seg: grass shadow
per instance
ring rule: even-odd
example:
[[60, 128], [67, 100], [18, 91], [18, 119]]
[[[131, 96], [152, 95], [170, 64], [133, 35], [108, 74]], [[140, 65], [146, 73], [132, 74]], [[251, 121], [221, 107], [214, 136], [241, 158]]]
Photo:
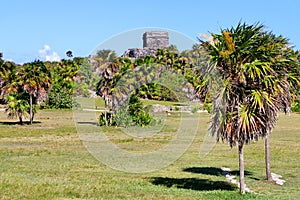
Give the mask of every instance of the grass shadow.
[[172, 106], [188, 106], [188, 104], [180, 103], [176, 103]]
[[222, 176], [222, 169], [214, 167], [190, 167], [192, 168], [187, 168], [183, 169], [184, 172], [188, 172], [200, 174], [212, 175], [217, 176]]
[[95, 122], [76, 122], [80, 125], [93, 125], [97, 126], [98, 124]]
[[[235, 171], [231, 171], [230, 174], [235, 176], [239, 176], [240, 173], [239, 170], [233, 170]], [[245, 170], [244, 173], [245, 176], [251, 176], [254, 174], [252, 172]]]
[[[0, 124], [3, 125], [31, 125], [30, 122], [31, 121], [23, 121], [23, 124], [22, 124], [18, 121], [15, 122], [1, 121], [0, 120]], [[33, 124], [39, 124], [42, 122], [38, 121], [33, 121], [32, 125]]]
[[208, 179], [190, 178], [177, 178], [159, 177], [155, 177], [151, 179], [151, 183], [155, 185], [161, 185], [167, 187], [172, 187], [202, 191], [225, 190], [231, 191], [239, 189], [238, 188], [238, 187], [226, 181], [213, 181]]
[[[184, 172], [188, 172], [202, 174], [209, 175], [220, 176], [224, 175], [223, 172], [224, 171], [220, 168], [212, 167], [190, 167], [192, 168], [187, 168], [183, 169]], [[239, 171], [237, 170], [233, 170], [235, 171], [231, 171], [230, 174], [233, 175], [237, 176], [239, 175]], [[249, 176], [253, 175], [253, 173], [249, 171], [245, 170], [244, 174], [246, 175], [244, 176]]]

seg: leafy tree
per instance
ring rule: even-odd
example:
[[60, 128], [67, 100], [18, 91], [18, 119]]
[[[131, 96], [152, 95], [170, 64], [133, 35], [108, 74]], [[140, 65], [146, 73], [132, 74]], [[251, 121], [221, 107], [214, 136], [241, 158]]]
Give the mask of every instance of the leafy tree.
[[117, 57], [117, 55], [115, 51], [107, 49], [105, 49], [97, 51], [96, 56], [95, 56], [99, 61], [104, 62], [113, 62]]
[[[217, 136], [217, 140], [221, 139], [227, 141], [231, 147], [237, 144], [238, 146], [240, 173], [240, 192], [245, 193], [244, 176], [244, 169], [243, 146], [260, 137], [266, 137], [266, 160], [268, 160], [268, 137], [276, 123], [279, 111], [283, 111], [288, 112], [291, 104], [291, 96], [295, 92], [295, 88], [299, 87], [299, 64], [295, 60], [295, 55], [288, 45], [288, 40], [281, 36], [277, 37], [271, 33], [263, 30], [264, 26], [259, 24], [251, 25], [239, 23], [236, 28], [222, 29], [220, 34], [212, 34], [212, 40], [209, 42], [201, 41], [202, 45], [208, 53], [211, 63], [209, 66], [204, 69], [204, 73], [214, 74], [222, 80], [214, 98], [214, 104], [212, 112], [212, 119], [211, 132]], [[270, 174], [267, 168], [267, 177], [270, 181]], [[266, 163], [268, 169], [269, 160]]]
[[56, 62], [52, 63], [51, 73], [52, 75], [52, 87], [50, 88], [48, 101], [46, 106], [50, 107], [51, 108], [72, 108], [75, 103], [73, 100], [73, 94], [75, 86], [75, 80], [77, 76], [79, 68], [77, 64], [77, 63], [72, 60], [61, 60], [61, 62]]
[[0, 83], [1, 89], [0, 87], [1, 92], [0, 95], [1, 99], [4, 99], [7, 94], [11, 92], [16, 92], [18, 88], [18, 78], [19, 80], [18, 71], [18, 66], [13, 62], [7, 62], [1, 61], [0, 70]]
[[76, 57], [72, 60], [78, 65], [79, 71], [78, 69], [78, 73], [76, 76], [76, 82], [75, 91], [78, 97], [79, 96], [88, 96], [90, 95], [90, 91], [94, 91], [96, 90], [96, 86], [99, 80], [99, 76], [93, 71], [91, 63], [90, 63], [88, 58], [82, 58]]
[[105, 68], [112, 62], [113, 62], [117, 59], [117, 55], [115, 51], [106, 49], [104, 49], [96, 52], [96, 54], [89, 57], [89, 62], [90, 62], [92, 67], [92, 71], [96, 74], [101, 77]]
[[176, 45], [172, 44], [170, 45], [169, 46], [164, 48], [166, 50], [175, 54], [178, 54], [179, 52], [179, 51]]

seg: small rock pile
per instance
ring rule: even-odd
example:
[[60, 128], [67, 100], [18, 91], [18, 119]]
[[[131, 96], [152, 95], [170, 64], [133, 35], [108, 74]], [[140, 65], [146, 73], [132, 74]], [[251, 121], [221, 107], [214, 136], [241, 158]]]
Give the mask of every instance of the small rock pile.
[[[222, 176], [223, 174], [226, 178], [228, 180], [233, 184], [237, 185], [239, 188], [240, 186], [239, 182], [235, 179], [235, 176], [231, 175], [230, 172], [231, 172], [230, 168], [221, 167], [223, 168], [221, 168], [222, 170]], [[246, 185], [245, 183], [245, 191], [250, 193], [251, 191]]]
[[274, 173], [271, 173], [272, 179], [275, 183], [279, 185], [283, 185], [286, 181], [282, 179], [281, 180], [282, 176]]
[[[231, 172], [230, 168], [221, 167], [223, 168], [221, 168], [222, 170], [222, 175], [226, 177], [226, 179], [232, 183], [233, 184], [237, 185], [239, 188], [240, 186], [239, 182], [235, 179], [235, 176], [231, 175], [230, 172]], [[281, 179], [282, 177], [283, 176], [273, 173], [271, 173], [272, 179], [275, 183], [279, 185], [283, 185], [286, 181]], [[245, 183], [245, 191], [248, 192], [252, 192], [248, 187], [247, 188]]]

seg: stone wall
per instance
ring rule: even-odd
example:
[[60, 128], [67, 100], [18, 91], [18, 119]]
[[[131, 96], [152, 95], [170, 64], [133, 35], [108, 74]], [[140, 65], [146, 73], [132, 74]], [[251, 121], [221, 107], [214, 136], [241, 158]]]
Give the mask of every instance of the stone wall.
[[169, 39], [168, 32], [160, 31], [153, 31], [149, 32], [145, 32], [143, 35], [143, 45], [144, 49], [145, 47], [157, 49], [160, 48], [164, 48], [168, 46], [169, 46]]

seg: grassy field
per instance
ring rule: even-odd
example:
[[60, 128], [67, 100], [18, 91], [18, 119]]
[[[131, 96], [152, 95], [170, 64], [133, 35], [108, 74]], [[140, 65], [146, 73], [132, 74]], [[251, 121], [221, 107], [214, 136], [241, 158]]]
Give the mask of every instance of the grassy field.
[[[281, 115], [277, 126], [271, 136], [271, 166], [273, 172], [282, 175], [287, 182], [282, 186], [265, 181], [264, 158], [264, 140], [245, 146], [245, 156], [246, 184], [255, 193], [240, 195], [237, 187], [229, 183], [221, 173], [221, 167], [230, 167], [236, 175], [238, 168], [237, 148], [232, 149], [226, 144], [218, 143], [205, 158], [199, 156], [199, 151], [208, 128], [209, 115], [205, 113], [200, 113], [199, 128], [197, 134], [190, 148], [177, 160], [167, 167], [150, 173], [128, 173], [114, 170], [94, 158], [86, 149], [79, 137], [74, 123], [72, 111], [58, 110], [42, 110], [36, 116], [35, 123], [31, 126], [27, 125], [21, 126], [16, 124], [14, 120], [8, 120], [3, 112], [0, 113], [0, 199], [215, 199], [298, 199], [300, 195], [300, 114], [293, 114], [289, 116]], [[125, 149], [136, 152], [143, 151], [152, 151], [162, 147], [172, 139], [178, 118], [176, 114], [167, 117], [166, 124], [159, 134], [152, 138], [145, 139], [133, 138], [120, 132], [115, 128], [106, 129], [107, 136], [112, 142]]]

